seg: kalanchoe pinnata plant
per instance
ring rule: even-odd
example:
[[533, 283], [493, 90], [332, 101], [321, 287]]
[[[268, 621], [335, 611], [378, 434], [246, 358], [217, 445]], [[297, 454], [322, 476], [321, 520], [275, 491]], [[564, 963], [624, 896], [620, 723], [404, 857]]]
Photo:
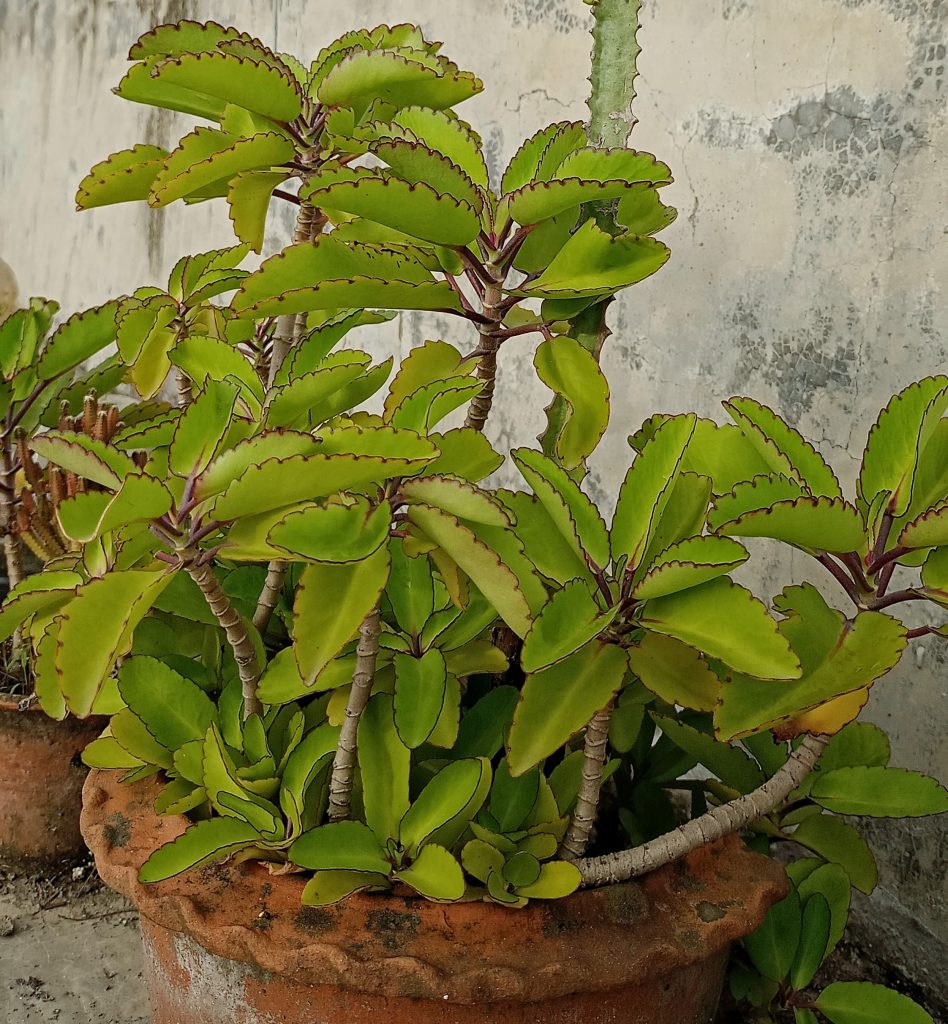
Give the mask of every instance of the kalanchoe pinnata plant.
[[[846, 504], [830, 467], [792, 428], [749, 398], [727, 403], [736, 424], [723, 427], [691, 415], [653, 417], [630, 439], [633, 456], [609, 524], [583, 488], [586, 465], [609, 423], [609, 387], [598, 362], [611, 297], [663, 267], [669, 250], [653, 237], [675, 217], [658, 193], [672, 175], [654, 156], [627, 150], [638, 3], [597, 0], [591, 124], [555, 124], [526, 140], [493, 190], [477, 133], [449, 109], [481, 87], [407, 26], [353, 32], [327, 47], [308, 69], [232, 29], [187, 22], [155, 29], [136, 44], [121, 95], [199, 114], [219, 123], [125, 173], [114, 159], [83, 182], [79, 203], [228, 197], [242, 246], [185, 257], [163, 289], [143, 288], [116, 310], [119, 355], [142, 398], [133, 420], [107, 442], [67, 429], [50, 430], [31, 444], [46, 461], [92, 479], [102, 488], [61, 502], [57, 524], [79, 551], [36, 591], [13, 593], [2, 615], [34, 645], [39, 696], [50, 715], [111, 713], [110, 727], [86, 752], [87, 763], [138, 778], [162, 772], [159, 812], [191, 815], [192, 826], [146, 861], [141, 878], [153, 882], [228, 854], [310, 873], [303, 900], [316, 905], [403, 885], [432, 900], [484, 899], [511, 907], [633, 877], [736, 829], [751, 829], [760, 844], [793, 840], [815, 855], [792, 869], [794, 891], [742, 953], [731, 987], [759, 1007], [794, 1006], [801, 1024], [816, 1010], [837, 1024], [868, 997], [830, 986], [811, 1006], [802, 994], [843, 929], [851, 884], [867, 892], [876, 883], [873, 856], [843, 813], [928, 814], [947, 809], [948, 793], [927, 777], [891, 768], [876, 729], [853, 723], [873, 682], [897, 664], [912, 631], [890, 614], [901, 599], [945, 601], [944, 380], [923, 381], [896, 397], [871, 434], [856, 504]], [[553, 394], [540, 447], [511, 453], [526, 490], [484, 486], [505, 459], [485, 437], [501, 345], [533, 335], [536, 373]], [[811, 552], [856, 606], [837, 611], [810, 581], [789, 586], [768, 606], [729, 575], [749, 559], [742, 536], [768, 536]], [[440, 310], [472, 324], [467, 346], [434, 339], [412, 349], [397, 368], [349, 345], [361, 327], [386, 323], [395, 310]], [[270, 197], [300, 206], [296, 241], [252, 272], [238, 268], [251, 247], [259, 250]], [[924, 560], [922, 587], [890, 591], [892, 566]], [[170, 370], [177, 372], [177, 406], [158, 399]], [[684, 823], [676, 790], [691, 796]]]

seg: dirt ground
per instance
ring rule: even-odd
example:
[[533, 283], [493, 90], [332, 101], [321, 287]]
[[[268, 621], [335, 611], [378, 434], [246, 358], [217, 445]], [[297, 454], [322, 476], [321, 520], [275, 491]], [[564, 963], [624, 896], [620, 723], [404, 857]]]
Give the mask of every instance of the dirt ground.
[[32, 879], [0, 871], [0, 1023], [17, 1024], [147, 1024], [149, 1018], [141, 978], [141, 954], [137, 915], [125, 900], [100, 885], [90, 862], [58, 878]]
[[[148, 1010], [141, 977], [142, 964], [137, 914], [125, 900], [101, 885], [90, 862], [59, 877], [37, 879], [0, 872], [0, 1024], [149, 1024]], [[845, 941], [817, 980], [824, 985], [834, 980], [870, 980], [891, 985], [915, 998], [929, 1010], [937, 1024], [948, 1024], [944, 1004], [865, 952]], [[725, 1001], [719, 1020], [720, 1024], [746, 1024]]]

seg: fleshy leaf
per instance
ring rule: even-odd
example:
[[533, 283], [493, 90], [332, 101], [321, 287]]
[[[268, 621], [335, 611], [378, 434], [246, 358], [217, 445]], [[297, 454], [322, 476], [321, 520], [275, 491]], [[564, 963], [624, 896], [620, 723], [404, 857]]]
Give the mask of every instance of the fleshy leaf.
[[588, 585], [581, 579], [574, 579], [555, 592], [534, 622], [525, 638], [521, 654], [521, 665], [526, 673], [536, 672], [564, 659], [601, 634], [615, 618], [618, 608], [603, 612], [597, 603]]
[[512, 775], [521, 775], [553, 753], [584, 727], [598, 711], [605, 707], [621, 687], [627, 671], [626, 655], [619, 647], [599, 644], [593, 641], [555, 665], [528, 676], [525, 681], [508, 739], [508, 761]]
[[740, 671], [754, 674], [764, 679], [792, 679], [801, 675], [799, 660], [762, 603], [747, 590], [728, 579], [719, 578], [686, 590], [646, 602], [640, 621], [645, 628], [680, 640]]
[[646, 687], [667, 703], [703, 711], [712, 711], [720, 698], [721, 685], [720, 680], [697, 651], [682, 642], [660, 634], [647, 632], [638, 645], [630, 648], [628, 653], [630, 667]]

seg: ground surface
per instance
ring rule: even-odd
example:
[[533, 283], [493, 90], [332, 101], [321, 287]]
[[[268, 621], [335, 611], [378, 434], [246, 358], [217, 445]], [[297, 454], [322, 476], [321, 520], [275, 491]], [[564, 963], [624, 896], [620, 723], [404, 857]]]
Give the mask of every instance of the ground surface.
[[[137, 915], [125, 900], [99, 884], [90, 863], [58, 878], [34, 879], [0, 872], [0, 1024], [148, 1024], [148, 1011], [141, 978], [141, 955]], [[844, 943], [819, 980], [824, 984], [834, 980], [871, 980], [894, 986], [924, 1004], [938, 1024], [948, 1024], [942, 1001], [911, 983], [887, 965], [876, 962], [870, 954]], [[722, 1009], [721, 1024], [746, 1024], [725, 1005]]]
[[99, 885], [90, 864], [60, 878], [32, 880], [0, 871], [0, 1022], [8, 1024], [148, 1024], [147, 1006], [141, 982], [141, 955], [137, 918], [125, 900]]

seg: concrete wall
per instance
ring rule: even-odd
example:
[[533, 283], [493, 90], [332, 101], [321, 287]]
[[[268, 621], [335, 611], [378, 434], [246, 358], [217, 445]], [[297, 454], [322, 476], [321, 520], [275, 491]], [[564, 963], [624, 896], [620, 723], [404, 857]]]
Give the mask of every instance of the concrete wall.
[[[608, 506], [628, 459], [625, 437], [653, 410], [716, 413], [718, 399], [746, 392], [772, 404], [818, 442], [848, 482], [874, 413], [890, 393], [920, 375], [944, 370], [947, 359], [948, 129], [945, 76], [948, 6], [943, 0], [650, 0], [644, 13], [642, 73], [633, 144], [669, 160], [678, 179], [665, 195], [682, 213], [665, 237], [675, 252], [668, 269], [627, 295], [615, 311], [605, 365], [613, 384], [614, 419], [590, 480], [594, 494]], [[0, 253], [18, 275], [22, 294], [50, 293], [71, 310], [165, 276], [178, 255], [229, 243], [227, 212], [218, 204], [150, 212], [139, 206], [76, 214], [71, 201], [77, 182], [93, 162], [138, 140], [168, 145], [185, 130], [189, 119], [133, 106], [110, 96], [132, 38], [155, 22], [187, 15], [234, 23], [306, 58], [343, 29], [382, 21], [417, 20], [460, 64], [480, 72], [489, 90], [463, 108], [486, 141], [493, 172], [500, 171], [523, 137], [551, 121], [585, 116], [588, 9], [578, 0], [355, 0], [346, 4], [308, 0], [0, 0]], [[943, 967], [948, 946], [948, 884], [944, 851], [948, 822], [923, 821], [871, 829], [882, 866], [882, 885], [861, 916], [877, 947], [947, 999]], [[896, 764], [928, 770], [948, 782], [948, 748], [945, 744], [948, 652], [934, 643], [920, 646], [875, 697], [868, 715], [891, 730]], [[493, 425], [500, 443], [528, 443], [540, 428], [546, 396], [530, 380], [529, 345], [512, 342], [502, 351], [499, 402], [511, 404]], [[415, 316], [376, 344], [403, 352], [426, 337], [458, 338], [458, 325]], [[758, 564], [769, 594], [784, 584], [783, 571], [803, 572], [802, 558], [778, 564], [764, 551]], [[285, 215], [274, 219], [274, 245], [287, 231]]]

